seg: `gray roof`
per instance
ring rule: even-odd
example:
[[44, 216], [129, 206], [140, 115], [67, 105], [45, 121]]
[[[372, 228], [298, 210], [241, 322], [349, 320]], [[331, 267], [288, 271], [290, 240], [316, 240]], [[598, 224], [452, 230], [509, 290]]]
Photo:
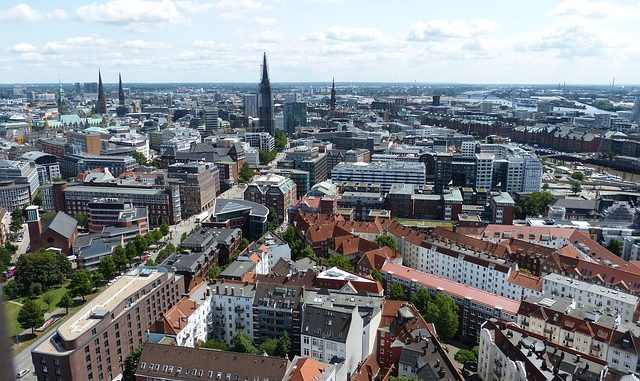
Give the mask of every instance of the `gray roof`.
[[51, 222], [47, 228], [56, 232], [66, 238], [70, 238], [76, 230], [78, 222], [74, 218], [63, 212], [59, 211]]
[[226, 199], [216, 198], [214, 201], [213, 215], [215, 215], [237, 211], [243, 210], [250, 209], [250, 214], [260, 216], [266, 217], [268, 214], [268, 208], [260, 204], [254, 202], [243, 200], [230, 199]]
[[306, 305], [304, 312], [302, 324], [302, 334], [338, 342], [346, 342], [349, 331], [352, 321], [352, 315], [353, 309], [358, 307], [342, 307], [335, 306], [331, 307], [327, 307], [315, 305]]
[[574, 209], [591, 210], [595, 210], [596, 206], [596, 200], [589, 200], [573, 198], [565, 198], [559, 199], [552, 205], [558, 207], [563, 207], [566, 209]]
[[250, 261], [241, 261], [237, 260], [228, 265], [228, 266], [221, 274], [220, 278], [241, 279], [245, 273], [254, 270], [256, 265]]

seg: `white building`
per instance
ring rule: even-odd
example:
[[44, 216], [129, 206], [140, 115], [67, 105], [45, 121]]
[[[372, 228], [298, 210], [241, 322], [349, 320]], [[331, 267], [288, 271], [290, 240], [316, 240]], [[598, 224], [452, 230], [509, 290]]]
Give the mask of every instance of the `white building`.
[[257, 148], [251, 147], [249, 143], [243, 142], [243, 146], [245, 154], [245, 159], [248, 165], [251, 166], [257, 166], [260, 164], [259, 159], [259, 152]]
[[261, 150], [271, 151], [275, 149], [275, 139], [270, 133], [266, 132], [245, 132], [244, 135], [240, 136], [244, 142], [249, 143], [250, 146]]
[[474, 141], [464, 141], [461, 143], [461, 147], [462, 155], [465, 156], [472, 157], [476, 155], [476, 151], [477, 143]]
[[401, 162], [379, 163], [364, 163], [360, 162], [352, 163], [345, 163], [344, 162], [336, 165], [331, 172], [331, 180], [334, 182], [346, 182], [380, 184], [383, 191], [388, 192], [393, 184], [409, 184], [424, 185], [425, 181], [425, 165], [421, 162]]
[[210, 338], [222, 341], [230, 344], [232, 338], [236, 331], [241, 331], [249, 337], [253, 338], [253, 300], [255, 293], [255, 285], [234, 281], [226, 280], [224, 281], [219, 281], [209, 286], [211, 293], [211, 313], [208, 322], [208, 327]]
[[623, 323], [635, 323], [638, 319], [640, 312], [638, 309], [638, 304], [640, 297], [594, 284], [589, 283], [557, 274], [552, 273], [543, 277], [543, 293], [561, 297], [574, 299], [578, 306], [588, 306], [595, 307], [599, 309], [609, 309], [619, 314]]
[[[475, 154], [476, 160], [476, 188], [479, 189], [491, 190], [492, 185], [493, 171], [493, 162], [495, 158], [495, 155], [486, 153]], [[471, 143], [469, 142], [463, 142], [463, 154], [464, 152], [464, 147], [465, 143]], [[474, 151], [475, 149], [475, 142], [474, 144]]]
[[206, 283], [203, 283], [191, 292], [188, 297], [179, 302], [170, 310], [165, 315], [165, 325], [167, 321], [176, 332], [176, 341], [178, 346], [195, 347], [197, 343], [207, 341], [208, 337], [208, 327], [207, 322], [210, 316], [211, 308], [209, 291]]

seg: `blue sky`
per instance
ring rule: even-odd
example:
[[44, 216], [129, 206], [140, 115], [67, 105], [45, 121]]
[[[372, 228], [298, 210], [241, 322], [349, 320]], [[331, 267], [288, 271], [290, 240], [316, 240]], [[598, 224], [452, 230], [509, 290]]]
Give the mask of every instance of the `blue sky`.
[[640, 2], [601, 0], [521, 1], [297, 0], [167, 0], [23, 1], [2, 0], [0, 4], [0, 83], [58, 82], [58, 76], [64, 82], [95, 81], [100, 66], [105, 82], [115, 82], [120, 71], [125, 82], [257, 82], [262, 51], [267, 51], [272, 82], [329, 81], [334, 75], [337, 81], [496, 83], [551, 83], [608, 84], [614, 75], [618, 84], [640, 84], [640, 71], [635, 63], [640, 62]]

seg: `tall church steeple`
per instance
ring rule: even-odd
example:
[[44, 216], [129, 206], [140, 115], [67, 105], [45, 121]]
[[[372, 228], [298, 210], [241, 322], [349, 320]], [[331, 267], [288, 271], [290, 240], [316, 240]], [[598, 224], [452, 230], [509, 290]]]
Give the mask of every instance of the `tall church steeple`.
[[273, 101], [270, 83], [269, 81], [266, 55], [266, 51], [263, 56], [262, 73], [258, 98], [258, 115], [260, 124], [262, 131], [267, 132], [274, 136], [275, 130], [274, 126], [275, 124], [273, 113]]
[[123, 85], [121, 77], [121, 75], [119, 72], [119, 90], [118, 94], [119, 98], [119, 106], [125, 106], [125, 97]]
[[96, 113], [99, 114], [107, 114], [106, 99], [100, 70], [99, 71], [98, 96], [96, 107]]
[[332, 85], [330, 103], [330, 110], [333, 111], [335, 110], [336, 106], [336, 95], [335, 82], [335, 78], [333, 78]]

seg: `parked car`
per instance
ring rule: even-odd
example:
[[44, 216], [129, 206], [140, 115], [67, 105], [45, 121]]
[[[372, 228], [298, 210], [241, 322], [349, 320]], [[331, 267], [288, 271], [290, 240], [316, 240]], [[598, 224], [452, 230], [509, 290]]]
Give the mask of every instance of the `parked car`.
[[29, 369], [22, 369], [16, 374], [16, 378], [21, 378], [28, 374], [29, 373]]

